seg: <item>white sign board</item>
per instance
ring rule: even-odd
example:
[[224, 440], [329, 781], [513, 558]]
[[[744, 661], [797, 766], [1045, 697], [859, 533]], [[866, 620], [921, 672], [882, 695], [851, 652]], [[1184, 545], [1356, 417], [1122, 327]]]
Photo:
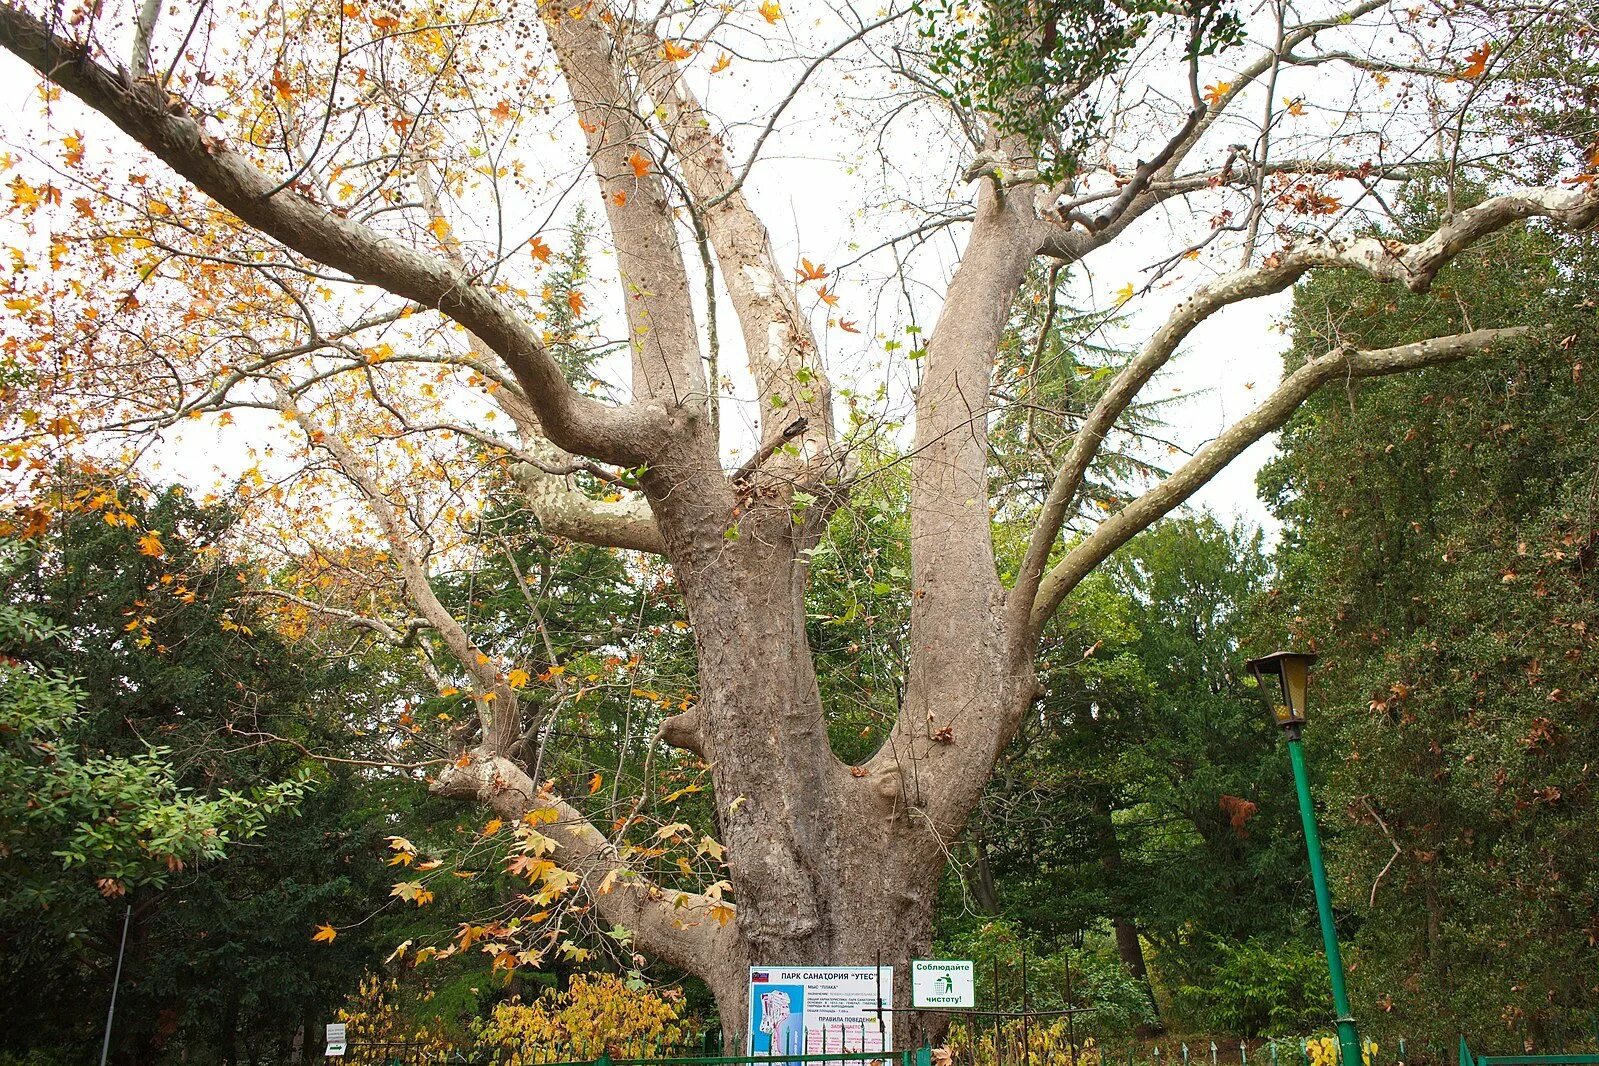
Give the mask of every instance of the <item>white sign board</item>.
[[916, 1008], [935, 1009], [975, 1009], [975, 969], [972, 960], [913, 960], [911, 975], [912, 1006]]
[[778, 1058], [788, 1055], [824, 1055], [834, 1052], [872, 1052], [892, 1049], [892, 1008], [893, 968], [865, 966], [845, 967], [784, 967], [752, 966], [750, 972], [748, 1054]]
[[327, 1023], [326, 1028], [326, 1046], [325, 1057], [345, 1057], [347, 1047], [347, 1032], [345, 1023]]

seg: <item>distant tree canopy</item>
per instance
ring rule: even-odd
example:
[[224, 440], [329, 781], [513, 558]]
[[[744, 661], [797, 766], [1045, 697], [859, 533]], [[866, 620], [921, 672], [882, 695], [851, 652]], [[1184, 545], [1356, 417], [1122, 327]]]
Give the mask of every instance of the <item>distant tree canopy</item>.
[[[1284, 527], [1277, 583], [1261, 616], [1284, 639], [1319, 650], [1309, 739], [1325, 788], [1339, 907], [1354, 938], [1352, 987], [1363, 1016], [1384, 1029], [1445, 1040], [1458, 1030], [1487, 1046], [1550, 1046], [1590, 1030], [1599, 993], [1599, 881], [1593, 860], [1593, 828], [1599, 810], [1599, 669], [1594, 668], [1599, 622], [1599, 343], [1594, 296], [1599, 270], [1593, 247], [1536, 230], [1504, 235], [1457, 261], [1428, 298], [1381, 291], [1350, 277], [1316, 279], [1296, 292], [1291, 364], [1340, 344], [1380, 343], [1416, 326], [1551, 321], [1547, 337], [1515, 346], [1503, 359], [1470, 361], [1461, 371], [1339, 387], [1308, 405], [1283, 434], [1283, 452], [1260, 478]], [[1442, 208], [1439, 198], [1416, 196], [1404, 208], [1404, 225], [1424, 229]]]

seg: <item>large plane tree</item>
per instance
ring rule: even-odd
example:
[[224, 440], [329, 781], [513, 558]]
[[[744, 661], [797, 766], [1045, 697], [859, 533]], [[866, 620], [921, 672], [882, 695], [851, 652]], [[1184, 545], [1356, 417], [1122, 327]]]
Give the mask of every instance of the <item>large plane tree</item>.
[[[1462, 249], [1526, 220], [1580, 230], [1599, 218], [1580, 77], [1593, 38], [1554, 2], [1108, 2], [789, 7], [603, 0], [440, 0], [404, 7], [365, 0], [106, 0], [92, 4], [0, 4], [0, 44], [38, 74], [44, 106], [6, 120], [35, 147], [11, 180], [7, 446], [19, 493], [56, 448], [145, 463], [200, 425], [254, 463], [232, 484], [262, 528], [263, 589], [287, 608], [415, 652], [438, 686], [466, 689], [478, 720], [454, 727], [431, 786], [517, 823], [543, 901], [575, 897], [639, 949], [704, 978], [737, 1040], [749, 964], [903, 962], [930, 946], [935, 885], [1000, 753], [1039, 698], [1034, 649], [1073, 588], [1130, 538], [1176, 508], [1326, 384], [1483, 357], [1528, 327], [1491, 324], [1373, 351], [1340, 344], [1258, 390], [1258, 405], [1195, 449], [1101, 478], [1102, 458], [1148, 446], [1127, 423], [1186, 340], [1226, 307], [1284, 292], [1313, 271], [1348, 271], [1422, 293]], [[575, 695], [530, 625], [526, 657], [487, 652], [469, 610], [447, 608], [438, 578], [462, 565], [489, 489], [511, 485], [548, 536], [619, 550], [677, 590], [692, 631], [697, 690], [659, 724], [657, 739], [709, 765], [726, 882], [697, 893], [651, 881], [620, 834], [539, 780], [550, 716]], [[805, 623], [809, 558], [830, 517], [874, 477], [909, 468], [903, 676], [879, 747], [853, 764], [837, 756]], [[1026, 278], [1045, 270], [1050, 294], [1104, 262], [1144, 264], [1114, 299], [1139, 332], [1125, 359], [1083, 376], [1067, 410], [1029, 398], [1029, 367], [996, 381], [996, 355]], [[789, 168], [765, 155], [802, 118], [814, 152], [834, 152], [846, 202], [777, 239], [754, 205], [782, 190]], [[1438, 229], [1418, 235], [1384, 226], [1401, 184], [1424, 179], [1459, 197]], [[849, 269], [829, 271], [797, 234], [842, 246], [841, 220], [864, 207], [879, 228]], [[1037, 492], [996, 498], [994, 433], [1048, 468]], [[548, 290], [577, 203], [603, 213], [599, 249]], [[996, 551], [996, 517], [1030, 533]], [[937, 321], [926, 333], [903, 325], [931, 306]], [[623, 388], [598, 385], [625, 365]]]

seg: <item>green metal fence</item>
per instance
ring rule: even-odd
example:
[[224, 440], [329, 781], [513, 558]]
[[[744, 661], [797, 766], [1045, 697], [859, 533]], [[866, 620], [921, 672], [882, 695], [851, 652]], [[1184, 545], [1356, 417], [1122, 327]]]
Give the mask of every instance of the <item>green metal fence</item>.
[[1555, 1054], [1539, 1055], [1533, 1054], [1511, 1055], [1476, 1055], [1470, 1049], [1463, 1035], [1459, 1041], [1458, 1066], [1599, 1066], [1599, 1054]]

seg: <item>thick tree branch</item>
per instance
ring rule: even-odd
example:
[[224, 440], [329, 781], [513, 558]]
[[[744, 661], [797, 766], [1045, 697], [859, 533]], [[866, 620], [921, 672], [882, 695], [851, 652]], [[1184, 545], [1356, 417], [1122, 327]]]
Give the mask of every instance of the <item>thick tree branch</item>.
[[[1426, 238], [1413, 244], [1373, 237], [1313, 240], [1267, 257], [1259, 266], [1230, 273], [1202, 286], [1175, 308], [1168, 319], [1112, 382], [1083, 423], [1049, 490], [1011, 595], [1010, 617], [1017, 625], [1036, 615], [1035, 595], [1054, 544], [1090, 466], [1119, 417], [1153, 375], [1166, 364], [1192, 330], [1226, 305], [1285, 290], [1313, 268], [1349, 268], [1363, 271], [1379, 281], [1401, 284], [1412, 291], [1425, 292], [1440, 269], [1469, 245], [1491, 233], [1528, 218], [1545, 217], [1573, 229], [1587, 228], [1599, 218], [1599, 195], [1559, 189], [1530, 189], [1495, 197], [1457, 214]], [[1037, 637], [1035, 625], [1022, 639]]]
[[1197, 451], [1191, 460], [1101, 525], [1054, 566], [1041, 583], [1031, 614], [1031, 631], [1038, 632], [1077, 584], [1119, 547], [1179, 505], [1252, 444], [1283, 425], [1314, 392], [1329, 381], [1383, 376], [1456, 361], [1487, 351], [1500, 344], [1533, 333], [1527, 326], [1502, 329], [1485, 329], [1466, 334], [1426, 340], [1387, 349], [1367, 351], [1336, 349], [1292, 372], [1260, 406]]
[[816, 340], [784, 268], [777, 263], [768, 230], [746, 200], [730, 167], [724, 143], [712, 131], [711, 121], [676, 69], [660, 56], [660, 42], [654, 35], [638, 29], [637, 34], [647, 47], [633, 57], [649, 94], [662, 110], [664, 132], [679, 163], [679, 178], [715, 252], [718, 265], [743, 333], [749, 369], [758, 389], [761, 435], [768, 439], [776, 427], [803, 417], [807, 429], [798, 441], [800, 468], [816, 462], [830, 449], [833, 438], [831, 389]]
[[557, 6], [545, 11], [548, 34], [571, 93], [609, 221], [623, 287], [634, 363], [635, 390], [668, 405], [683, 405], [707, 414], [709, 401], [686, 267], [660, 171], [653, 160], [647, 132], [621, 50], [611, 31], [595, 17], [569, 17]]
[[466, 765], [453, 764], [442, 772], [431, 788], [436, 794], [486, 803], [506, 820], [514, 823], [533, 810], [554, 809], [558, 820], [545, 826], [546, 835], [556, 841], [555, 862], [582, 877], [582, 888], [604, 920], [631, 931], [636, 946], [671, 965], [713, 979], [719, 965], [738, 965], [733, 905], [698, 894], [662, 889], [626, 864], [610, 841], [575, 807], [547, 791], [541, 791], [524, 770], [506, 758], [476, 752]]
[[107, 118], [196, 187], [251, 226], [308, 258], [427, 307], [438, 309], [476, 334], [508, 365], [536, 408], [551, 438], [565, 449], [603, 461], [632, 466], [649, 460], [650, 442], [661, 424], [660, 413], [637, 407], [614, 408], [582, 395], [570, 385], [534, 330], [498, 297], [439, 258], [410, 249], [293, 191], [274, 191], [279, 183], [248, 159], [205, 132], [196, 116], [151, 79], [131, 80], [94, 62], [84, 47], [56, 36], [42, 20], [13, 6], [0, 3], [0, 45]]

